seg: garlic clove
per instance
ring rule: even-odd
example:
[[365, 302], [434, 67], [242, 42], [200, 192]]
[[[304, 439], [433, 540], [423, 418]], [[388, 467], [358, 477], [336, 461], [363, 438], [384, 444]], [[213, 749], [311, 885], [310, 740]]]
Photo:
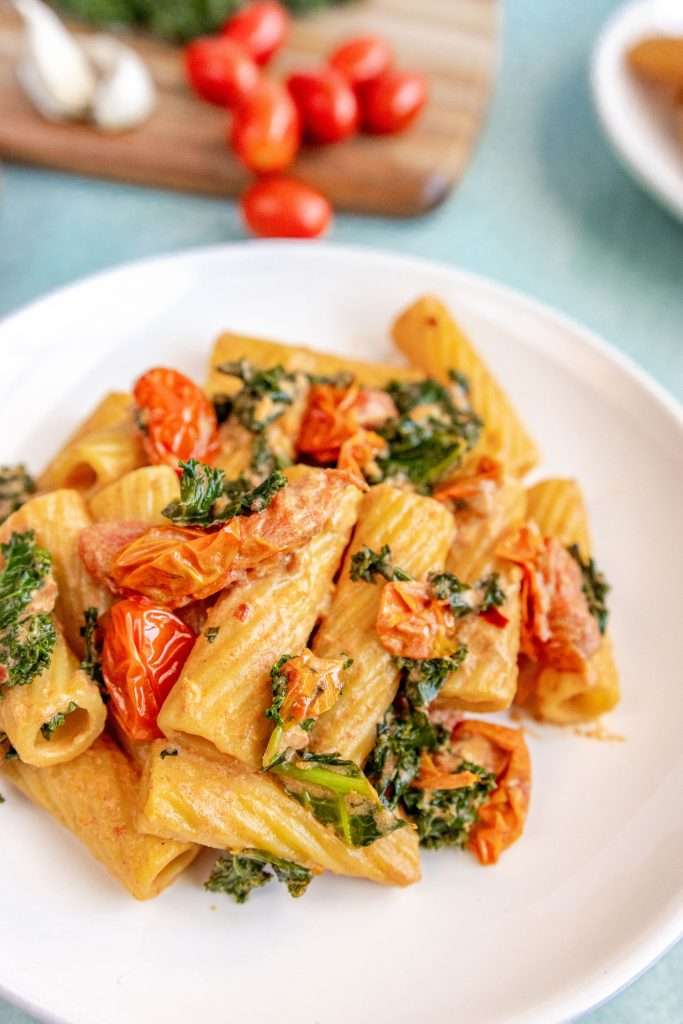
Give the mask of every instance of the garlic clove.
[[84, 41], [84, 47], [98, 74], [99, 78], [91, 104], [91, 117], [99, 129], [111, 132], [122, 131], [136, 126], [145, 121], [152, 113], [156, 100], [155, 86], [146, 65], [133, 49], [111, 36], [99, 35]]
[[97, 84], [94, 72], [84, 52], [53, 11], [39, 0], [13, 0], [13, 5], [24, 20], [26, 28], [26, 51], [17, 71], [21, 84], [40, 112], [51, 119], [84, 117], [89, 110]]

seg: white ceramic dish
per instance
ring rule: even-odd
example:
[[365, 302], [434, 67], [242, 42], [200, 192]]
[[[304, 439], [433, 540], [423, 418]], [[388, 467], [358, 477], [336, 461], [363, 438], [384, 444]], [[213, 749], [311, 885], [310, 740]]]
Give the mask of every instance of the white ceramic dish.
[[591, 80], [595, 106], [602, 125], [617, 155], [642, 186], [677, 216], [683, 219], [683, 145], [677, 137], [671, 110], [656, 100], [630, 75], [624, 58], [631, 45], [648, 35], [656, 34], [662, 30], [656, 18], [656, 7], [652, 0], [636, 0], [618, 9], [608, 21], [599, 37], [593, 53]]
[[545, 472], [578, 475], [587, 494], [600, 560], [613, 584], [613, 633], [623, 676], [623, 703], [608, 723], [626, 742], [601, 743], [557, 729], [530, 728], [535, 781], [527, 833], [496, 868], [483, 869], [468, 855], [451, 852], [424, 856], [424, 882], [404, 892], [325, 876], [298, 902], [271, 887], [240, 908], [200, 888], [209, 866], [205, 859], [157, 901], [136, 905], [77, 844], [0, 780], [5, 797], [0, 862], [0, 991], [45, 1019], [78, 1024], [299, 1021], [303, 1024], [343, 1024], [350, 1021], [492, 1024], [547, 1024], [571, 1018], [610, 995], [655, 959], [683, 933], [683, 821], [681, 815], [683, 692], [680, 665], [683, 553], [679, 540], [683, 492], [683, 414], [673, 401], [629, 362], [578, 326], [504, 289], [456, 270], [371, 252], [326, 246], [260, 243], [191, 252], [126, 267], [56, 293], [0, 325], [4, 372], [0, 384], [0, 462], [24, 458], [37, 468], [105, 387], [126, 387], [141, 370], [163, 360], [201, 378], [212, 337], [223, 326], [371, 358], [392, 358], [386, 330], [395, 312], [423, 291], [436, 292], [449, 302], [510, 393], [542, 445]]

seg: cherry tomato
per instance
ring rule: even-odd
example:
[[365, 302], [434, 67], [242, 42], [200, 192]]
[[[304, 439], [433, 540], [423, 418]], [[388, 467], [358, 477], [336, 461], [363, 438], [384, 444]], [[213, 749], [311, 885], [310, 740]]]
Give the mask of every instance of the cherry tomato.
[[232, 39], [225, 37], [204, 37], [196, 40], [188, 45], [185, 51], [185, 68], [188, 81], [193, 90], [203, 99], [220, 106], [232, 107], [241, 102], [256, 86], [260, 77], [260, 71], [249, 55]]
[[144, 597], [132, 597], [115, 603], [104, 620], [105, 632], [102, 653], [102, 668], [106, 686], [110, 696], [113, 715], [121, 728], [130, 739], [137, 741], [150, 741], [162, 735], [156, 723], [158, 714], [165, 699], [178, 678], [195, 641], [195, 635], [179, 618], [167, 609], [158, 607]]
[[420, 74], [395, 71], [389, 71], [363, 88], [363, 112], [365, 129], [374, 134], [389, 134], [403, 131], [416, 119], [424, 106], [427, 98], [427, 86], [425, 78]]
[[196, 384], [176, 370], [161, 367], [150, 370], [141, 376], [135, 384], [133, 393], [137, 409], [137, 415], [143, 435], [143, 444], [147, 455], [152, 463], [164, 463], [176, 467], [179, 460], [197, 459], [210, 462], [218, 449], [218, 428], [213, 406]]
[[365, 86], [388, 70], [393, 62], [393, 52], [389, 44], [382, 37], [372, 36], [352, 38], [334, 50], [329, 60], [330, 65], [338, 70], [354, 88]]
[[301, 133], [299, 116], [295, 105], [286, 88], [278, 82], [263, 79], [241, 106], [236, 110], [232, 125], [231, 142], [235, 151], [244, 164], [256, 173], [265, 173], [285, 169], [293, 160], [299, 147]]
[[223, 34], [237, 42], [260, 65], [266, 64], [283, 44], [289, 28], [289, 16], [281, 4], [270, 0], [263, 0], [263, 2], [255, 2], [248, 5], [229, 19], [223, 28]]
[[358, 124], [358, 105], [355, 93], [343, 75], [333, 68], [325, 67], [319, 70], [295, 73], [288, 78], [289, 91], [297, 106], [301, 120], [303, 131], [309, 139], [321, 143], [333, 143], [347, 138], [356, 132]]
[[244, 220], [254, 234], [264, 237], [312, 238], [321, 235], [329, 227], [332, 217], [331, 206], [324, 196], [295, 178], [281, 176], [262, 179], [254, 183], [242, 196], [241, 207]]

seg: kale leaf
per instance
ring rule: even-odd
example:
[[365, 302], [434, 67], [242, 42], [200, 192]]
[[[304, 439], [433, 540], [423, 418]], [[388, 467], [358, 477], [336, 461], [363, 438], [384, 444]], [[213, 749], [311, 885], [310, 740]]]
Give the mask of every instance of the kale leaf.
[[304, 806], [323, 824], [331, 828], [348, 846], [365, 846], [403, 826], [404, 822], [386, 810], [362, 770], [353, 762], [342, 758], [337, 754], [315, 754], [305, 751], [287, 760], [275, 763], [268, 768], [283, 780], [287, 792]]
[[353, 582], [361, 580], [370, 583], [374, 583], [378, 575], [389, 581], [395, 580], [406, 581], [412, 578], [401, 569], [392, 565], [391, 560], [391, 550], [388, 544], [384, 544], [378, 553], [366, 546], [361, 548], [352, 556], [351, 563], [350, 577]]
[[411, 787], [404, 793], [403, 800], [404, 807], [417, 826], [421, 845], [433, 849], [448, 846], [464, 847], [472, 826], [476, 823], [480, 807], [496, 787], [496, 776], [481, 766], [464, 760], [459, 767], [458, 771], [469, 771], [478, 776], [478, 781], [467, 787], [449, 790], [425, 790]]
[[0, 632], [18, 621], [22, 613], [29, 605], [33, 597], [47, 577], [51, 569], [52, 561], [50, 554], [36, 544], [35, 534], [32, 530], [21, 533], [14, 532], [8, 541], [0, 546], [0, 551], [4, 560], [4, 566], [0, 575]]
[[[400, 416], [389, 420], [376, 431], [387, 441], [388, 451], [377, 456], [381, 479], [400, 477], [409, 480], [421, 493], [429, 493], [434, 485], [452, 468], [460, 462], [463, 456], [478, 440], [482, 425], [481, 420], [468, 408], [458, 407], [448, 388], [431, 378], [420, 381], [390, 381], [386, 389], [396, 406]], [[414, 415], [419, 409], [421, 416]]]
[[22, 533], [13, 533], [8, 542], [0, 545], [4, 566], [0, 574], [0, 663], [7, 674], [0, 685], [0, 697], [5, 688], [28, 684], [49, 665], [56, 640], [56, 630], [51, 616], [47, 613], [32, 613], [28, 610], [32, 600], [50, 574], [52, 562], [49, 552], [37, 546], [33, 530]]
[[445, 730], [440, 726], [433, 725], [423, 711], [406, 710], [395, 705], [389, 707], [378, 727], [376, 744], [366, 764], [366, 771], [376, 788], [382, 803], [390, 809], [395, 809], [419, 772], [421, 754], [423, 750], [434, 750], [445, 738]]
[[349, 371], [341, 371], [335, 374], [320, 374], [310, 373], [306, 374], [309, 383], [313, 386], [321, 386], [325, 385], [347, 390], [354, 382], [354, 374]]
[[307, 868], [294, 862], [279, 858], [260, 850], [246, 849], [238, 852], [223, 854], [217, 860], [213, 871], [205, 886], [208, 891], [224, 893], [231, 896], [239, 905], [245, 903], [253, 890], [267, 884], [273, 877], [286, 885], [290, 895], [296, 898], [303, 895], [312, 878], [312, 872]]
[[583, 561], [578, 545], [572, 544], [567, 549], [579, 565], [582, 575], [582, 589], [587, 601], [590, 612], [595, 617], [601, 634], [605, 635], [609, 617], [609, 612], [606, 599], [611, 588], [604, 575], [598, 568], [593, 558]]
[[458, 670], [461, 666], [467, 654], [467, 645], [461, 644], [448, 657], [424, 659], [411, 659], [398, 656], [395, 660], [403, 674], [401, 683], [403, 694], [413, 709], [424, 709], [435, 699], [449, 674]]
[[[443, 572], [430, 574], [428, 578], [435, 597], [442, 601], [447, 601], [453, 614], [458, 618], [471, 614], [480, 614], [505, 603], [506, 595], [500, 584], [499, 574], [493, 573], [483, 578], [474, 586], [464, 583], [451, 573]], [[474, 591], [480, 594], [480, 600], [473, 605], [467, 597]]]
[[219, 364], [216, 368], [219, 372], [239, 378], [243, 383], [243, 387], [232, 399], [232, 413], [241, 424], [252, 433], [262, 433], [267, 427], [284, 413], [286, 407], [292, 404], [295, 376], [287, 372], [280, 364], [263, 370], [256, 367], [246, 359], [236, 361]]
[[66, 717], [76, 711], [79, 707], [75, 702], [70, 701], [64, 711], [55, 713], [49, 720], [42, 725], [40, 730], [43, 737], [49, 741], [55, 732], [65, 724]]
[[110, 698], [105, 682], [101, 664], [101, 646], [98, 635], [99, 610], [92, 606], [84, 610], [84, 624], [80, 629], [80, 634], [84, 641], [84, 657], [80, 664], [80, 668], [87, 673], [99, 688], [102, 699], [106, 704]]
[[223, 470], [203, 464], [194, 459], [185, 462], [181, 462], [180, 498], [168, 504], [162, 511], [163, 515], [177, 525], [209, 528], [219, 526], [236, 516], [256, 514], [267, 508], [279, 490], [286, 486], [288, 480], [278, 468], [257, 486], [251, 486], [243, 476], [233, 481], [227, 481]]
[[4, 522], [11, 514], [22, 506], [36, 490], [36, 484], [22, 463], [16, 466], [0, 466], [0, 523]]
[[266, 717], [271, 719], [278, 726], [282, 727], [284, 723], [280, 712], [287, 696], [288, 682], [287, 676], [282, 670], [285, 664], [293, 659], [295, 655], [287, 654], [283, 654], [275, 663], [272, 667], [270, 672], [272, 691], [272, 703], [265, 713]]

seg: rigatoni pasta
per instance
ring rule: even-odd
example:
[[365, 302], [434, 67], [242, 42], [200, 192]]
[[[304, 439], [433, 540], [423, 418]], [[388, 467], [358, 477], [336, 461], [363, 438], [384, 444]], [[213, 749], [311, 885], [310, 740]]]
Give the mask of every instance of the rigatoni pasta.
[[105, 397], [49, 464], [38, 479], [41, 490], [53, 490], [59, 488], [72, 488], [89, 496], [99, 488], [118, 479], [125, 474], [144, 464], [141, 438], [133, 422], [133, 402], [129, 393], [113, 392]]
[[70, 762], [43, 768], [35, 768], [16, 760], [3, 762], [2, 772], [32, 801], [43, 808], [82, 842], [107, 871], [137, 899], [144, 900], [156, 896], [174, 881], [196, 856], [200, 849], [195, 844], [141, 834], [136, 828], [139, 782], [137, 772], [110, 738], [104, 735], [78, 757]]

